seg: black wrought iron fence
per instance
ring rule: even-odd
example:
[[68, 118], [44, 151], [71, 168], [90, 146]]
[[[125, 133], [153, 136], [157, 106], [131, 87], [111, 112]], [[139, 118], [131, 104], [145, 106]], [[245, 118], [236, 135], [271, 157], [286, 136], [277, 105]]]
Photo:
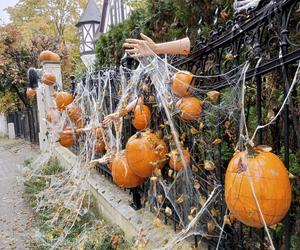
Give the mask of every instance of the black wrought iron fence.
[[38, 135], [39, 131], [39, 128], [38, 113], [36, 105], [25, 108], [23, 111], [12, 112], [14, 113], [9, 113], [7, 117], [7, 122], [9, 123], [13, 123], [16, 137], [22, 138], [31, 142], [32, 143], [37, 144], [39, 143], [39, 139]]
[[[300, 45], [298, 41], [299, 37], [300, 15], [299, 16], [300, 1], [294, 0], [278, 1], [267, 1], [263, 6], [245, 13], [236, 14], [233, 20], [220, 24], [217, 19], [212, 31], [210, 40], [200, 36], [190, 56], [183, 58], [174, 58], [172, 64], [181, 69], [188, 70], [197, 75], [215, 75], [231, 71], [230, 77], [233, 82], [236, 78], [237, 67], [247, 61], [251, 64], [246, 74], [247, 86], [253, 95], [247, 95], [245, 111], [248, 127], [265, 123], [270, 114], [278, 112], [278, 105], [271, 104], [273, 99], [281, 103], [287, 93], [296, 71], [296, 65], [300, 59]], [[273, 146], [273, 151], [282, 158], [287, 169], [290, 167], [291, 156], [298, 156], [295, 163], [299, 165], [300, 134], [298, 93], [295, 89], [281, 116], [277, 121], [267, 128], [259, 131], [256, 140], [256, 144], [267, 144]], [[221, 242], [220, 249], [264, 249], [268, 246], [263, 229], [252, 229], [236, 222], [232, 227], [225, 226], [226, 239]], [[224, 122], [216, 119], [215, 123], [219, 124], [216, 129], [217, 136], [222, 142], [214, 148], [214, 161], [218, 164], [215, 173], [220, 183], [224, 185], [224, 177], [229, 158], [226, 144], [238, 142], [240, 135], [237, 128], [234, 137], [229, 140], [225, 132], [227, 128]], [[291, 249], [291, 233], [295, 228], [295, 224], [298, 202], [294, 200], [290, 210], [293, 217], [285, 216], [283, 229], [279, 232], [273, 229], [273, 239], [276, 248]], [[215, 90], [224, 91], [229, 87], [228, 83], [217, 77], [212, 81], [198, 80], [195, 85], [205, 91]], [[142, 207], [150, 185], [149, 180], [142, 187], [129, 190], [133, 197], [133, 206], [137, 209]], [[165, 119], [163, 114], [150, 100], [147, 105], [152, 106], [152, 119], [151, 128], [158, 129]], [[124, 144], [135, 131], [130, 122], [126, 122], [127, 126], [123, 127], [122, 140]], [[172, 223], [175, 231], [180, 227], [177, 215], [174, 211], [171, 216], [164, 215], [163, 222]], [[226, 208], [223, 196], [218, 203], [219, 211], [218, 220], [221, 224]], [[112, 181], [110, 170], [105, 165], [97, 165], [97, 170]], [[216, 239], [204, 239], [212, 249], [216, 246]], [[179, 119], [175, 121], [180, 133], [182, 125]], [[186, 137], [187, 144], [192, 141], [191, 134]], [[165, 202], [162, 207], [169, 206], [172, 210], [172, 205]], [[168, 177], [165, 169], [162, 174], [164, 178]], [[195, 236], [195, 244], [197, 247], [199, 238]], [[132, 61], [127, 61], [128, 66], [134, 66]], [[117, 95], [118, 88], [113, 89]], [[284, 93], [282, 97], [277, 91]], [[200, 152], [194, 151], [195, 156]]]

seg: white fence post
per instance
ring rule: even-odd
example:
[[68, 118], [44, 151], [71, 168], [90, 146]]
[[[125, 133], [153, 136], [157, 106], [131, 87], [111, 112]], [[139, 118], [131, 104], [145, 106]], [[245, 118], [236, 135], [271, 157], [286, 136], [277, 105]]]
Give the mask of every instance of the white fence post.
[[2, 137], [7, 136], [8, 132], [8, 127], [7, 120], [5, 115], [0, 115], [0, 137]]
[[4, 115], [0, 115], [0, 137], [7, 136], [8, 129], [7, 127], [7, 123], [6, 116]]
[[[37, 103], [38, 107], [39, 127], [39, 142], [41, 151], [45, 151], [48, 149], [47, 126], [47, 120], [46, 122], [47, 112], [51, 109], [49, 108], [55, 107], [55, 103], [52, 96], [54, 92], [54, 87], [52, 86], [48, 86], [40, 82], [39, 81], [39, 86], [37, 89]], [[48, 73], [52, 73], [56, 76], [57, 82], [57, 83], [61, 89], [62, 87], [62, 82], [61, 67], [60, 63], [52, 62], [44, 62], [42, 66], [42, 74], [46, 72]]]

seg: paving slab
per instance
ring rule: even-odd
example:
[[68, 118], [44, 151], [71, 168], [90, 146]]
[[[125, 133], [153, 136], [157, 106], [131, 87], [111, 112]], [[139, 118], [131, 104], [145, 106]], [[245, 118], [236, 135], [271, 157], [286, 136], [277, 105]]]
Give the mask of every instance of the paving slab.
[[23, 190], [24, 188], [22, 178], [22, 171], [24, 160], [36, 157], [39, 152], [37, 146], [33, 146], [29, 143], [21, 139], [11, 140], [4, 138], [0, 138], [0, 250], [13, 249], [23, 250], [24, 249], [29, 249], [26, 245], [32, 231], [33, 214], [23, 197]]

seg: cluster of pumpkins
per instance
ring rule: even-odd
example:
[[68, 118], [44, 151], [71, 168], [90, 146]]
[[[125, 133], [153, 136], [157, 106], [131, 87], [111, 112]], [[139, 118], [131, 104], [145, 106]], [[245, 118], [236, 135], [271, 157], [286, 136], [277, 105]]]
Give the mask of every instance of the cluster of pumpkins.
[[[60, 62], [60, 57], [58, 54], [51, 51], [46, 50], [46, 51], [41, 52], [39, 56], [39, 61], [42, 62], [48, 62], [46, 61], [53, 62]], [[43, 83], [49, 86], [51, 86], [56, 83], [56, 77], [54, 74], [45, 72], [43, 75], [42, 80]], [[36, 94], [36, 89], [30, 87], [26, 89], [26, 93], [27, 97], [34, 97]]]
[[[249, 150], [236, 153], [231, 160], [226, 171], [225, 182], [225, 199], [228, 207], [231, 213], [234, 217], [248, 226], [260, 228], [264, 226], [263, 218], [267, 226], [274, 225], [284, 218], [291, 204], [291, 189], [288, 172], [279, 157], [263, 147], [257, 147]], [[168, 154], [168, 149], [164, 142], [157, 134], [145, 129], [149, 127], [151, 115], [150, 108], [146, 105], [140, 103], [134, 108], [133, 126], [139, 131], [129, 139], [124, 150], [114, 157], [113, 161], [107, 166], [111, 169], [114, 182], [120, 187], [129, 188], [137, 187], [143, 183], [146, 178], [151, 176], [156, 169], [163, 169], [169, 156], [169, 167], [179, 172], [185, 166], [190, 166], [190, 155], [188, 150], [182, 149], [186, 164], [184, 164], [179, 154], [178, 150], [173, 150]], [[176, 104], [176, 108], [180, 110], [180, 115], [183, 120], [190, 121], [198, 119], [201, 113], [203, 102], [196, 97], [188, 96], [192, 93], [194, 84], [192, 74], [188, 72], [181, 72], [176, 73], [173, 79], [171, 89], [174, 94], [180, 97], [179, 101]], [[66, 110], [70, 119], [78, 129], [83, 127], [82, 114], [80, 107], [72, 103], [73, 99], [72, 95], [62, 91], [55, 94], [56, 103], [58, 110]], [[60, 135], [60, 144], [67, 147], [74, 145], [74, 131], [66, 127]], [[96, 153], [104, 152], [105, 146], [100, 129], [95, 129], [95, 135], [97, 138], [95, 149]], [[43, 83], [50, 85], [55, 82], [55, 78], [48, 74], [44, 74]]]
[[[186, 121], [190, 121], [197, 120], [200, 116], [202, 110], [202, 106], [203, 102], [196, 97], [188, 96], [192, 93], [194, 85], [193, 76], [190, 72], [186, 71], [180, 71], [174, 75], [172, 82], [171, 89], [173, 93], [181, 98], [176, 102], [176, 107], [180, 112], [180, 117]], [[142, 130], [148, 127], [150, 123], [151, 115], [150, 109], [146, 104], [138, 103], [134, 110], [133, 122], [132, 123], [134, 127], [138, 130]]]
[[180, 97], [182, 97], [177, 101], [176, 106], [176, 107], [180, 112], [180, 117], [186, 121], [190, 121], [197, 120], [200, 116], [202, 109], [203, 102], [197, 98], [189, 95], [192, 94], [194, 86], [195, 81], [193, 79], [193, 74], [187, 71], [181, 71], [176, 73], [173, 79], [171, 89], [174, 94]]
[[[136, 187], [143, 183], [145, 178], [152, 176], [156, 169], [161, 169], [165, 166], [168, 150], [164, 141], [155, 133], [148, 130], [140, 131], [131, 137], [129, 139], [124, 150], [121, 151], [119, 155], [115, 156], [110, 166], [114, 182], [120, 187], [129, 188]], [[169, 155], [169, 166], [173, 169], [177, 171], [181, 170], [184, 166], [183, 162], [177, 150], [173, 150]], [[190, 165], [190, 155], [187, 150], [183, 150], [183, 154], [185, 159], [186, 165]]]
[[[257, 147], [253, 149], [236, 153], [229, 163], [226, 173], [225, 180], [225, 199], [228, 207], [232, 215], [237, 219], [247, 225], [253, 227], [260, 228], [264, 226], [263, 219], [268, 227], [282, 220], [288, 211], [291, 203], [291, 187], [288, 172], [279, 157], [271, 152], [269, 147]], [[172, 84], [172, 92], [182, 98], [177, 102], [176, 106], [181, 112], [181, 118], [188, 121], [198, 119], [201, 112], [203, 102], [195, 97], [185, 97], [192, 93], [192, 88], [194, 85], [192, 79], [192, 74], [188, 72], [180, 72], [176, 74]], [[218, 98], [219, 93], [215, 91], [211, 91], [207, 96], [212, 100]], [[184, 150], [184, 158], [190, 159]]]

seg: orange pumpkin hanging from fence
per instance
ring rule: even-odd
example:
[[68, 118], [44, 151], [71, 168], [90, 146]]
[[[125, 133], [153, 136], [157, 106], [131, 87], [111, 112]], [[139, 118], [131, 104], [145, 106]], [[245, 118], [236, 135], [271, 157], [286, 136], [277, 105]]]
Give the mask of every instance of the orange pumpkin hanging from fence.
[[42, 81], [43, 83], [49, 86], [51, 86], [56, 83], [56, 76], [52, 73], [47, 73], [47, 72], [43, 74]]
[[70, 147], [74, 145], [74, 138], [72, 129], [68, 127], [66, 127], [65, 129], [64, 127], [63, 133], [62, 131], [59, 135], [59, 140], [58, 140], [61, 145], [65, 147]]
[[105, 151], [105, 144], [102, 139], [98, 139], [95, 144], [95, 153], [101, 153]]
[[142, 184], [144, 180], [144, 179], [136, 175], [131, 169], [128, 165], [125, 150], [122, 150], [119, 155], [119, 157], [117, 156], [113, 159], [112, 164], [112, 173], [113, 181], [119, 186], [123, 188], [131, 188], [136, 187]]
[[176, 103], [176, 107], [180, 112], [180, 117], [185, 120], [188, 121], [197, 120], [200, 116], [202, 110], [202, 106], [203, 102], [197, 98], [195, 97], [183, 97]]
[[100, 128], [96, 128], [94, 131], [95, 134], [97, 139], [96, 138], [95, 149], [94, 147], [95, 153], [101, 153], [105, 151], [105, 142], [104, 144], [102, 133]]
[[193, 90], [194, 82], [192, 81], [193, 77], [192, 73], [191, 73], [187, 71], [181, 71], [177, 73], [176, 73], [172, 82], [172, 84], [171, 88], [173, 93], [181, 97], [191, 94]]
[[60, 62], [60, 56], [57, 54], [51, 51], [47, 50], [42, 52], [41, 52], [39, 56], [39, 60], [42, 62], [46, 61], [55, 62]]
[[165, 159], [167, 151], [167, 147], [163, 140], [161, 139], [155, 134], [149, 131], [139, 132], [134, 135], [130, 137], [126, 145], [126, 154], [129, 166], [133, 172], [137, 175], [141, 177], [150, 177], [155, 167], [159, 168], [163, 167], [165, 163]]
[[67, 113], [70, 120], [70, 121], [74, 122], [78, 122], [81, 118], [82, 120], [82, 115], [81, 108], [77, 105], [72, 103], [70, 104], [66, 107], [66, 109]]
[[26, 92], [26, 96], [29, 97], [34, 97], [36, 94], [36, 90], [32, 88], [27, 88]]
[[[82, 118], [78, 120], [75, 122], [75, 125], [76, 129], [80, 129], [84, 128], [84, 122]], [[83, 131], [77, 131], [78, 135], [79, 134]]]
[[49, 110], [51, 111], [47, 112], [47, 118], [46, 116], [47, 121], [51, 123], [55, 121], [58, 117], [58, 112], [55, 110]]
[[147, 128], [149, 125], [151, 116], [151, 112], [149, 107], [143, 104], [138, 104], [135, 109], [134, 112], [133, 125], [137, 130], [141, 130]]
[[73, 99], [72, 95], [70, 93], [63, 91], [59, 92], [56, 92], [54, 95], [56, 99], [56, 105], [59, 110], [61, 110], [65, 108], [65, 107], [71, 103], [72, 103]]
[[243, 223], [249, 226], [259, 228], [264, 227], [251, 187], [251, 183], [253, 183], [253, 188], [266, 223], [269, 226], [277, 223], [283, 219], [289, 209], [291, 202], [291, 188], [288, 173], [282, 161], [274, 153], [257, 150], [252, 152], [247, 152], [247, 151], [236, 153], [229, 163], [226, 173], [225, 180], [225, 198], [227, 205], [233, 216]]
[[[182, 159], [180, 155], [178, 150], [172, 150], [170, 153], [169, 166], [173, 169], [177, 171], [180, 171], [184, 166], [183, 160]], [[182, 149], [182, 152], [184, 157], [185, 163], [186, 161], [186, 166], [189, 166], [190, 164], [190, 154], [188, 150], [184, 149]]]

